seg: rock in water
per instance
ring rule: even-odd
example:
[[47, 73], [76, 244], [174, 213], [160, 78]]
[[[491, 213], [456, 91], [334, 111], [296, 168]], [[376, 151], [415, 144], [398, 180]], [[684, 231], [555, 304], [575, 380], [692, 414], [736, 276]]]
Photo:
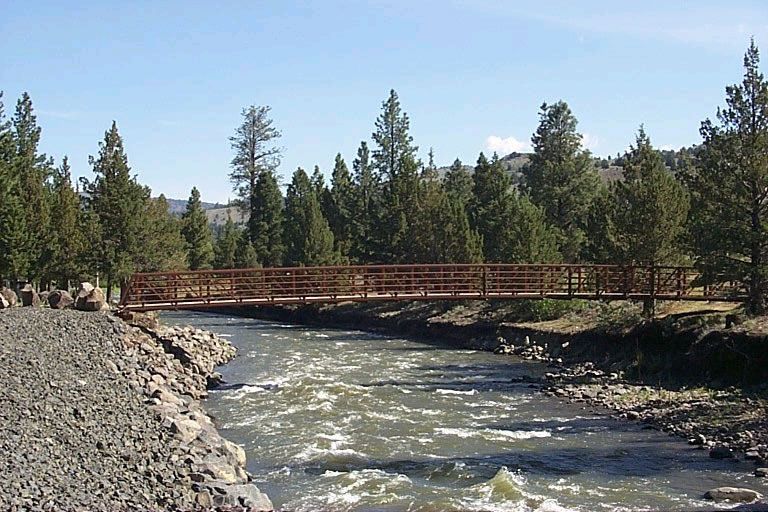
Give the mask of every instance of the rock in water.
[[18, 303], [18, 297], [14, 291], [3, 286], [0, 290], [0, 295], [5, 299], [8, 304], [8, 307], [15, 307]]
[[768, 468], [758, 468], [754, 471], [755, 476], [764, 478], [768, 477]]
[[40, 299], [37, 293], [34, 289], [31, 284], [27, 284], [20, 290], [20, 294], [23, 306], [40, 306]]
[[51, 292], [48, 296], [48, 300], [49, 306], [53, 309], [68, 309], [73, 307], [74, 301], [72, 297], [67, 291], [61, 290], [56, 290]]
[[80, 285], [75, 303], [75, 308], [82, 311], [99, 311], [107, 308], [105, 297], [103, 292], [100, 288], [96, 288], [88, 282], [85, 282]]
[[725, 487], [720, 487], [707, 491], [703, 497], [716, 501], [727, 501], [748, 503], [761, 498], [761, 494], [753, 490], [745, 488]]
[[732, 449], [726, 446], [718, 446], [711, 449], [709, 454], [711, 458], [719, 459], [734, 458], [734, 453]]

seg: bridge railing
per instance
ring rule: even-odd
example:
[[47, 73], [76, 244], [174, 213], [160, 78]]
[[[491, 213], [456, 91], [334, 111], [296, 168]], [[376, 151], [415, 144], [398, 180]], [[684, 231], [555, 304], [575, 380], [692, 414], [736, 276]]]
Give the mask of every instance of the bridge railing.
[[123, 291], [121, 308], [139, 310], [185, 308], [247, 304], [289, 304], [293, 303], [412, 299], [416, 300], [518, 298], [644, 298], [705, 300], [732, 299], [742, 292], [735, 286], [710, 287], [698, 285], [699, 273], [688, 267], [646, 267], [601, 265], [542, 264], [419, 264], [415, 265], [376, 265], [266, 268], [147, 273], [134, 274]]

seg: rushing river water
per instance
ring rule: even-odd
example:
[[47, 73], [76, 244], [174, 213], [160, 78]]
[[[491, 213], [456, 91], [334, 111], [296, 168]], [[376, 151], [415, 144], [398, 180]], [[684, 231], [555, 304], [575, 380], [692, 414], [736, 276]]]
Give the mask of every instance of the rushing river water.
[[399, 510], [440, 511], [693, 510], [714, 508], [700, 497], [706, 490], [723, 485], [751, 487], [766, 494], [766, 486], [750, 475], [751, 464], [714, 460], [679, 439], [542, 395], [529, 385], [533, 377], [545, 371], [543, 366], [483, 352], [449, 349], [407, 340], [356, 331], [313, 328], [207, 314], [179, 313], [164, 315], [165, 322], [191, 324], [226, 336], [238, 347], [238, 357], [220, 370], [228, 384], [213, 392], [205, 404], [227, 438], [244, 446], [256, 484], [282, 509], [294, 511]]

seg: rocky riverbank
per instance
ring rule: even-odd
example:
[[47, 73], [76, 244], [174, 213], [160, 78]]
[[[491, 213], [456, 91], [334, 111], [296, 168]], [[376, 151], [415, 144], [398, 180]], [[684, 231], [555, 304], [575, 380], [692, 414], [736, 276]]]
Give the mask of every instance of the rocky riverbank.
[[108, 314], [28, 307], [0, 310], [0, 375], [4, 375], [0, 393], [0, 474], [4, 483], [0, 488], [0, 509], [14, 510], [272, 510], [271, 501], [252, 484], [245, 470], [245, 450], [221, 437], [199, 402], [217, 378], [214, 368], [234, 357], [234, 347], [211, 333], [190, 328], [132, 326]]

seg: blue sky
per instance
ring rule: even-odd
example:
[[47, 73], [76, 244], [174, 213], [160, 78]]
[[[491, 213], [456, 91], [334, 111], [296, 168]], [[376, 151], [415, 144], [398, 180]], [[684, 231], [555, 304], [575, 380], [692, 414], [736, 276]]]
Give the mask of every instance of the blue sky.
[[123, 134], [133, 171], [158, 194], [186, 199], [192, 186], [199, 186], [206, 201], [225, 201], [233, 195], [227, 178], [231, 153], [228, 139], [238, 125], [241, 108], [251, 104], [272, 106], [275, 124], [282, 132], [283, 162], [279, 170], [285, 182], [298, 165], [310, 170], [317, 163], [327, 174], [338, 151], [351, 163], [360, 140], [369, 139], [381, 102], [394, 87], [411, 119], [412, 133], [423, 155], [433, 146], [439, 166], [458, 158], [473, 163], [480, 151], [527, 150], [542, 101], [567, 100], [576, 115], [587, 146], [598, 155], [614, 154], [627, 148], [641, 122], [657, 146], [676, 147], [697, 143], [699, 123], [723, 104], [725, 86], [740, 80], [742, 57], [752, 35], [768, 60], [768, 5], [764, 2], [649, 1], [637, 2], [558, 1], [508, 2], [479, 0], [262, 2], [122, 1], [74, 2], [5, 0], [0, 8], [0, 90], [4, 90], [7, 112], [24, 90], [31, 94], [43, 132], [42, 149], [57, 160], [68, 153], [76, 175], [92, 176], [87, 162], [114, 118]]

